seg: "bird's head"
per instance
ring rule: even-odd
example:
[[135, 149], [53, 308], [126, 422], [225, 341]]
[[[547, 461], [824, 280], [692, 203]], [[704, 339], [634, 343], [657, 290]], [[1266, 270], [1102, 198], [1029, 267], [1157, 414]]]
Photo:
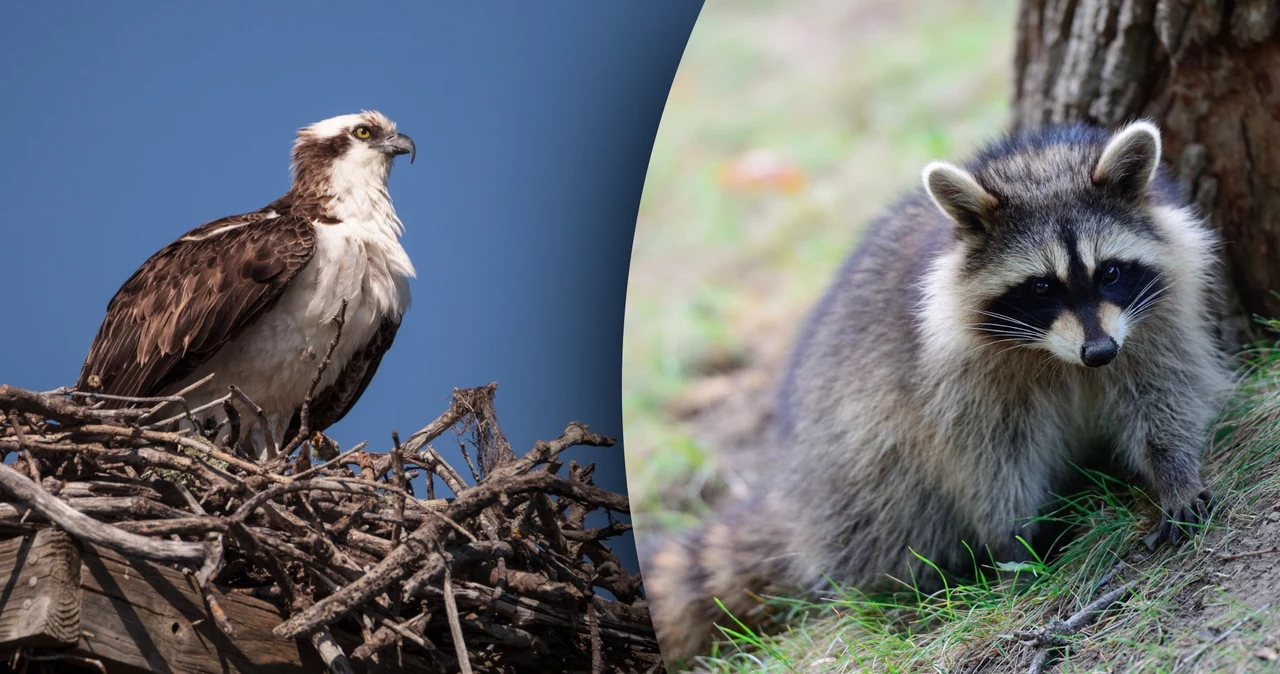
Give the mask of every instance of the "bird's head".
[[315, 123], [300, 130], [293, 146], [291, 166], [296, 189], [309, 193], [336, 196], [373, 190], [384, 190], [395, 156], [409, 154], [411, 163], [417, 154], [414, 142], [409, 136], [399, 133], [394, 122], [377, 111], [362, 111], [361, 113], [338, 116]]

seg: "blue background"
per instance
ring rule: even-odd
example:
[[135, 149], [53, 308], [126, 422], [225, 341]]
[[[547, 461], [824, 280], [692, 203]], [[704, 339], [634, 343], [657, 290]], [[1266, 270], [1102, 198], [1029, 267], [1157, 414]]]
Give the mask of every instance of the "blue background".
[[[335, 115], [377, 108], [417, 141], [417, 163], [398, 160], [389, 188], [407, 231], [403, 242], [419, 272], [411, 287], [414, 299], [394, 345], [358, 406], [329, 433], [346, 448], [363, 439], [382, 452], [394, 427], [405, 437], [445, 410], [452, 389], [498, 382], [498, 419], [519, 454], [579, 419], [599, 432], [621, 436], [620, 353], [627, 273], [635, 218], [652, 143], [675, 70], [702, 2], [550, 3], [213, 3], [21, 3], [8, 8], [0, 30], [0, 262], [0, 382], [43, 390], [73, 383], [112, 294], [148, 256], [192, 227], [218, 217], [258, 209], [288, 190], [288, 151], [296, 128]], [[621, 444], [616, 449], [576, 450], [566, 458], [597, 462], [597, 484], [617, 492], [626, 490]], [[437, 445], [452, 461], [458, 452], [446, 435]], [[635, 569], [633, 551], [619, 554]]]

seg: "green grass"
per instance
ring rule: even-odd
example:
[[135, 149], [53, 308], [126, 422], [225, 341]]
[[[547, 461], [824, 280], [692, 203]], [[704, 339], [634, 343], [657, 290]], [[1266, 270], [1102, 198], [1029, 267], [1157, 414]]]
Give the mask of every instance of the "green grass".
[[[702, 670], [717, 672], [781, 672], [848, 671], [893, 672], [975, 671], [984, 663], [996, 671], [1024, 671], [1031, 652], [1009, 635], [1037, 628], [1075, 612], [1101, 594], [1095, 586], [1122, 557], [1131, 561], [1124, 573], [1134, 592], [1078, 637], [1058, 662], [1059, 671], [1266, 671], [1269, 666], [1254, 654], [1280, 627], [1280, 607], [1249, 607], [1240, 595], [1227, 592], [1214, 584], [1215, 552], [1232, 550], [1235, 542], [1280, 496], [1280, 350], [1262, 349], [1252, 352], [1246, 378], [1221, 420], [1208, 459], [1207, 480], [1219, 499], [1200, 536], [1174, 549], [1164, 545], [1148, 555], [1141, 539], [1156, 525], [1154, 504], [1140, 491], [1095, 473], [1095, 487], [1079, 497], [1064, 500], [1052, 517], [1072, 525], [1072, 538], [1050, 561], [1022, 566], [1031, 582], [988, 581], [952, 586], [928, 596], [908, 591], [875, 597], [835, 588], [824, 602], [771, 599], [784, 617], [796, 622], [771, 639], [740, 629], [728, 632], [729, 643], [699, 663]], [[1217, 612], [1214, 616], [1189, 617], [1185, 610], [1195, 599]], [[1203, 632], [1223, 637], [1217, 644]]]

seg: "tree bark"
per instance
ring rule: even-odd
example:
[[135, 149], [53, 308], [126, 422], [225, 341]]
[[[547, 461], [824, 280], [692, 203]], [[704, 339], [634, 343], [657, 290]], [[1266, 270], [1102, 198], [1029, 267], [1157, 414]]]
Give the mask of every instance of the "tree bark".
[[[1194, 201], [1223, 235], [1234, 312], [1247, 316], [1280, 317], [1280, 301], [1272, 292], [1280, 290], [1280, 40], [1277, 35], [1280, 0], [1022, 0], [1019, 9], [1015, 58], [1013, 128], [1077, 121], [1113, 126], [1137, 117], [1152, 118], [1162, 129], [1164, 156]], [[1248, 327], [1240, 339], [1256, 337], [1254, 330]]]

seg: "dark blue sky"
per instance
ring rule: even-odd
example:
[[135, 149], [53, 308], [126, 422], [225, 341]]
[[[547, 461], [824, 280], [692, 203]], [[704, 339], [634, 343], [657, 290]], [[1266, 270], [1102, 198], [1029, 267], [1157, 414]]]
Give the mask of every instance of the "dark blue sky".
[[[6, 302], [0, 318], [0, 382], [43, 390], [73, 383], [110, 297], [145, 258], [187, 230], [209, 220], [262, 207], [287, 190], [289, 145], [297, 128], [333, 115], [378, 108], [417, 141], [417, 162], [398, 161], [389, 187], [407, 231], [403, 242], [418, 269], [413, 302], [394, 345], [361, 402], [330, 434], [346, 447], [364, 438], [383, 451], [393, 427], [406, 436], [442, 412], [453, 388], [497, 382], [500, 423], [519, 452], [557, 435], [571, 419], [620, 437], [620, 347], [631, 240], [649, 154], [671, 81], [702, 2], [579, 2], [550, 3], [232, 2], [20, 3], [8, 8], [0, 29], [0, 224], [0, 283]], [[577, 452], [571, 458], [598, 461], [597, 482], [610, 489], [625, 490], [621, 450]]]

